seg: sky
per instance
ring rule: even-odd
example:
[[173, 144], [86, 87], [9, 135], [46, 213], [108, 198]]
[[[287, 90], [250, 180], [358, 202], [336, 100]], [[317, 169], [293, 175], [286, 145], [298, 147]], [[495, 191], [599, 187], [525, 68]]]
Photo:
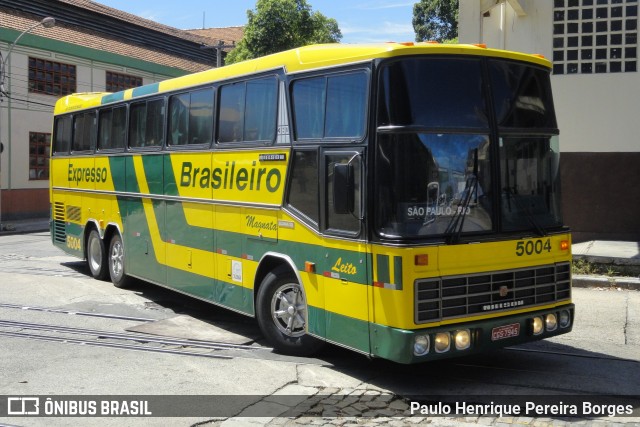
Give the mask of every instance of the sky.
[[[307, 0], [314, 11], [318, 11], [327, 17], [337, 20], [343, 36], [342, 43], [358, 43], [396, 41], [414, 41], [415, 37], [412, 25], [413, 4], [417, 1], [393, 0]], [[255, 0], [106, 0], [93, 0], [99, 3], [151, 20], [180, 29], [203, 28], [203, 12], [205, 27], [224, 27], [246, 25], [246, 10], [255, 8]]]

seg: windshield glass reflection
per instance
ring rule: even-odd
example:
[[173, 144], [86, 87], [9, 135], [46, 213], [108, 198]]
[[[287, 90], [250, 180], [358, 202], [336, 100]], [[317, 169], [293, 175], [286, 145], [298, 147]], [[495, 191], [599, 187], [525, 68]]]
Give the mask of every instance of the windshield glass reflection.
[[378, 204], [377, 226], [380, 233], [389, 237], [449, 236], [457, 233], [484, 232], [493, 230], [489, 137], [485, 135], [410, 133], [379, 134], [376, 171]]

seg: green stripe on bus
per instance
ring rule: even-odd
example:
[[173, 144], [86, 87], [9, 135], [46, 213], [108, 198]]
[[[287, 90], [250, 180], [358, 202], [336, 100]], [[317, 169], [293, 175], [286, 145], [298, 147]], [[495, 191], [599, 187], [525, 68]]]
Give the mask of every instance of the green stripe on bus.
[[111, 177], [115, 191], [126, 191], [126, 175], [125, 171], [126, 167], [126, 157], [120, 156], [108, 156]]
[[164, 171], [164, 155], [160, 154], [141, 155], [144, 174], [149, 191], [151, 194], [162, 195], [164, 194], [164, 178], [165, 180]]
[[[369, 332], [369, 322], [357, 319], [331, 312], [312, 306], [308, 306], [308, 319], [318, 321], [325, 320], [324, 326], [316, 325], [312, 327], [310, 322], [309, 329], [310, 332], [319, 336], [323, 336], [328, 340], [344, 345], [368, 354], [370, 353]], [[318, 332], [322, 327], [326, 327], [326, 335], [322, 335]]]
[[386, 255], [377, 254], [376, 257], [377, 281], [381, 283], [390, 283], [389, 261], [389, 257]]
[[124, 100], [124, 91], [120, 91], [122, 92], [118, 92], [104, 96], [101, 100], [102, 105], [110, 103]]
[[165, 153], [164, 158], [164, 194], [170, 196], [179, 196], [177, 185], [173, 171], [171, 155]]
[[133, 89], [132, 94], [132, 98], [158, 93], [159, 89], [159, 83], [154, 83], [138, 87]]
[[232, 283], [169, 267], [167, 273], [169, 280], [170, 287], [177, 290], [220, 305], [229, 308], [233, 309], [252, 316], [254, 315], [253, 306], [253, 291], [238, 284]]
[[402, 290], [403, 286], [403, 282], [402, 257], [400, 256], [394, 256], [394, 283], [392, 284], [396, 285], [395, 289], [398, 290]]

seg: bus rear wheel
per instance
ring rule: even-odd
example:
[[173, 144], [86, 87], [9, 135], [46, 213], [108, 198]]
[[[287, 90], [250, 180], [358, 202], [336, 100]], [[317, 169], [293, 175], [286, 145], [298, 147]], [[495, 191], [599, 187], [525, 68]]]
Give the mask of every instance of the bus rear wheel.
[[131, 281], [130, 277], [126, 275], [125, 268], [125, 251], [124, 244], [120, 235], [116, 233], [113, 236], [110, 242], [108, 259], [109, 273], [112, 283], [119, 288], [125, 288], [129, 286]]
[[109, 274], [108, 265], [107, 254], [104, 243], [97, 230], [92, 229], [87, 239], [87, 263], [91, 273], [94, 278], [100, 280], [106, 280]]
[[257, 297], [256, 315], [261, 330], [274, 349], [284, 354], [299, 356], [307, 356], [316, 352], [323, 346], [325, 342], [306, 334], [307, 310], [307, 305], [303, 291], [295, 275], [287, 267], [279, 267], [266, 275], [260, 286]]

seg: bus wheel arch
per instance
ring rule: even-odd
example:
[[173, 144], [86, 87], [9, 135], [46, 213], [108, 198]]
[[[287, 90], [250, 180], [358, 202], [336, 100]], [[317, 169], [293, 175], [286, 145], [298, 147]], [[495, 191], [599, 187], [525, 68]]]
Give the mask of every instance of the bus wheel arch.
[[325, 342], [311, 336], [307, 332], [308, 316], [308, 307], [306, 295], [303, 284], [292, 260], [285, 255], [265, 255], [261, 261], [257, 271], [254, 289], [255, 313], [261, 330], [275, 350], [285, 354], [300, 356], [310, 355], [318, 351]]
[[84, 253], [87, 265], [93, 277], [98, 280], [106, 280], [109, 275], [108, 269], [107, 250], [105, 246], [105, 242], [100, 233], [98, 225], [94, 221], [89, 221], [86, 225], [84, 231]]

